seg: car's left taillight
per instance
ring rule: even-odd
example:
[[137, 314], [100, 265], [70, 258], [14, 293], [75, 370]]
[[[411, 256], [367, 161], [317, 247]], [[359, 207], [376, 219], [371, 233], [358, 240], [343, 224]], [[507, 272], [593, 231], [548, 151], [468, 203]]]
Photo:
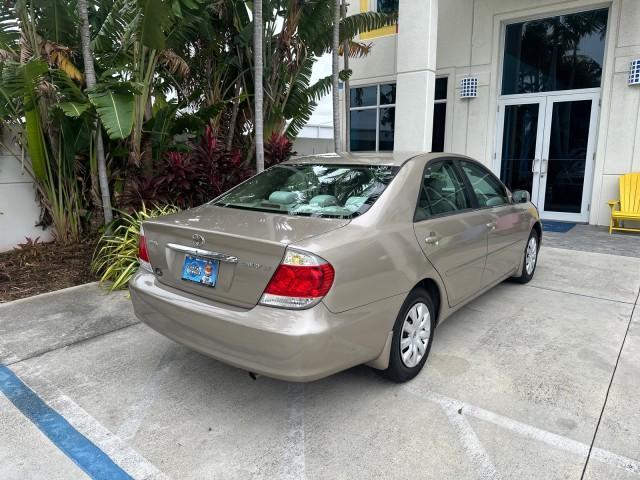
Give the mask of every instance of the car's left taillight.
[[141, 227], [139, 236], [138, 247], [138, 252], [137, 256], [141, 267], [151, 272], [153, 271], [149, 260], [148, 251], [145, 237], [143, 229]]
[[325, 260], [313, 254], [293, 249], [287, 249], [285, 255], [268, 284], [260, 300], [260, 304], [268, 306], [293, 309], [299, 309], [308, 308], [315, 305], [329, 292], [334, 280], [335, 273], [331, 264]]

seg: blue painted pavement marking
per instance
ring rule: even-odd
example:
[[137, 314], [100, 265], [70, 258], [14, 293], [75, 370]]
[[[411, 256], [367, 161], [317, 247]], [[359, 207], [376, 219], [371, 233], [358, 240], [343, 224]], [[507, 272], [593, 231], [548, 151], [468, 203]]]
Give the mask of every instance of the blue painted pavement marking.
[[0, 365], [0, 390], [14, 406], [34, 424], [65, 454], [93, 479], [98, 480], [132, 480], [132, 477], [111, 460], [106, 454], [68, 423], [62, 416], [52, 409], [43, 401], [6, 366]]

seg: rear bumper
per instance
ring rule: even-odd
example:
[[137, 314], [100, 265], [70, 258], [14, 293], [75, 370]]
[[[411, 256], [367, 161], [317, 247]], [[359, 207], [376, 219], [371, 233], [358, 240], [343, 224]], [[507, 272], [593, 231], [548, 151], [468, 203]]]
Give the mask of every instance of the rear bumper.
[[140, 269], [129, 283], [134, 310], [138, 318], [158, 332], [195, 350], [229, 364], [246, 370], [289, 381], [311, 381], [377, 358], [381, 353], [403, 299], [398, 296], [339, 314], [331, 313], [322, 302], [310, 309], [296, 311], [267, 307], [258, 305], [249, 310], [209, 301], [158, 283], [153, 275]]

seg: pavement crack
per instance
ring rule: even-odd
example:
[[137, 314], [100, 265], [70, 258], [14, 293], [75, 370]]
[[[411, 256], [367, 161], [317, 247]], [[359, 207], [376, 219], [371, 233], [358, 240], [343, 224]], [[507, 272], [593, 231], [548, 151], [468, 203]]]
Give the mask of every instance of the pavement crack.
[[597, 296], [589, 295], [582, 293], [568, 291], [535, 285], [528, 284], [524, 286], [527, 288], [533, 288], [551, 291], [558, 293], [572, 295], [594, 299], [629, 305], [635, 305], [637, 302], [637, 297], [635, 302], [633, 301], [629, 301], [619, 300]]
[[50, 348], [43, 349], [35, 352], [25, 357], [20, 358], [14, 355], [14, 358], [10, 358], [8, 362], [2, 364], [8, 367], [16, 364], [33, 359], [52, 352], [84, 343], [104, 336], [113, 333], [138, 325], [139, 325], [139, 321], [131, 324], [125, 325], [112, 330], [84, 338], [79, 339], [73, 342], [56, 345]]
[[603, 404], [596, 426], [582, 472], [580, 479], [583, 480], [592, 454], [599, 427], [601, 423], [607, 403], [612, 385], [628, 335], [630, 328], [638, 302], [640, 298], [640, 289], [639, 289], [634, 303], [621, 345], [617, 357], [606, 392]]

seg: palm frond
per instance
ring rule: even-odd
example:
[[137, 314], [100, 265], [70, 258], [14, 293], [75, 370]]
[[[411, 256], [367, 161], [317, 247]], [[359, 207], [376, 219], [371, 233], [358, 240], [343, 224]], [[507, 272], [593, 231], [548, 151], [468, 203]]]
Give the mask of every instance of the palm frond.
[[171, 74], [180, 76], [184, 78], [188, 76], [190, 72], [190, 68], [187, 62], [179, 55], [171, 49], [166, 49], [161, 52], [158, 60]]

